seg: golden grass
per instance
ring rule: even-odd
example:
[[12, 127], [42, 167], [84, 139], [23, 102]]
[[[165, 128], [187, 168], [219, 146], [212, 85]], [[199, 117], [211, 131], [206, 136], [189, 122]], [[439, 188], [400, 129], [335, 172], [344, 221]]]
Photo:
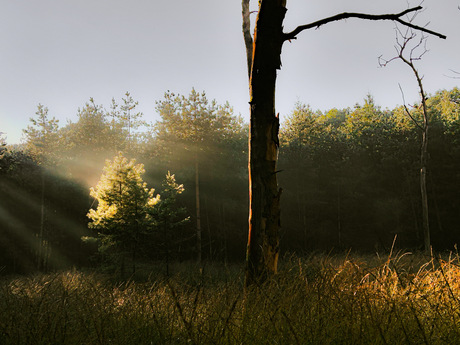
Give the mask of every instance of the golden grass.
[[407, 253], [384, 257], [330, 257], [318, 255], [310, 258], [289, 257], [282, 262], [281, 273], [262, 286], [255, 287], [243, 293], [241, 272], [237, 269], [227, 270], [223, 267], [208, 266], [201, 275], [192, 265], [182, 266], [183, 271], [168, 279], [151, 274], [149, 281], [116, 283], [104, 276], [74, 271], [26, 278], [4, 279], [0, 284], [0, 344], [455, 344], [460, 343], [460, 262], [458, 257], [427, 257]]

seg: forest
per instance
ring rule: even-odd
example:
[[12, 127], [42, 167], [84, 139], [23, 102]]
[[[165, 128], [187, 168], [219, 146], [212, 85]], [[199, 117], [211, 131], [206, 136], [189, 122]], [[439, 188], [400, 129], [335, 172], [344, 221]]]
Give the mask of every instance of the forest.
[[[251, 11], [249, 0], [242, 0], [242, 29], [246, 51], [249, 92], [249, 123], [227, 103], [220, 103], [193, 87], [187, 95], [168, 90], [155, 104], [156, 118], [145, 117], [135, 96], [129, 92], [105, 105], [90, 97], [64, 125], [49, 113], [48, 104], [39, 104], [24, 129], [21, 144], [8, 142], [7, 124], [0, 124], [0, 344], [11, 344], [229, 344], [460, 344], [460, 257], [457, 246], [460, 236], [460, 89], [453, 87], [427, 94], [416, 64], [427, 52], [427, 36], [445, 40], [447, 36], [416, 22], [423, 4], [392, 14], [345, 12], [285, 31], [286, 0], [258, 1], [259, 11]], [[380, 68], [398, 59], [409, 68], [418, 85], [419, 100], [406, 100], [401, 85], [402, 105], [383, 109], [370, 93], [348, 108], [316, 109], [299, 100], [289, 113], [275, 114], [276, 85], [284, 43], [296, 40], [299, 33], [345, 19], [394, 22], [396, 56], [378, 58]], [[157, 35], [147, 39], [173, 66], [177, 55], [185, 63], [204, 36], [194, 34], [192, 49], [185, 49], [163, 24], [158, 24], [148, 12], [148, 22], [155, 22], [154, 34], [168, 32], [168, 49], [162, 49]], [[133, 37], [112, 32], [113, 27], [91, 26], [91, 20], [83, 20], [92, 35], [104, 30], [126, 39], [122, 49], [134, 54], [116, 65], [117, 73], [144, 53], [135, 49]], [[155, 64], [172, 76], [187, 77], [159, 60]], [[211, 57], [219, 63], [218, 82], [232, 83], [220, 74], [225, 59]], [[215, 52], [225, 45], [221, 34], [211, 41]], [[137, 6], [134, 27], [150, 32], [141, 22]], [[116, 18], [116, 27], [128, 29], [125, 15]], [[181, 34], [188, 25], [177, 17]], [[84, 75], [92, 83], [98, 78], [109, 84], [108, 79]], [[47, 50], [40, 39], [39, 56]], [[62, 57], [58, 54], [68, 69], [73, 64]], [[103, 62], [111, 65], [105, 48]], [[21, 96], [28, 92], [19, 81]], [[198, 16], [186, 13], [197, 25]], [[213, 70], [202, 61], [208, 75]], [[44, 23], [46, 18], [32, 13]], [[220, 86], [207, 91], [217, 93]]]
[[246, 285], [243, 266], [248, 233], [248, 127], [229, 104], [219, 104], [193, 89], [187, 96], [167, 91], [155, 106], [160, 119], [150, 123], [136, 108], [138, 104], [128, 92], [120, 101], [114, 100], [107, 108], [91, 99], [77, 111], [77, 120], [61, 126], [41, 103], [24, 132], [24, 143], [10, 146], [2, 137], [0, 160], [0, 344], [427, 344], [456, 344], [460, 338], [458, 326], [460, 259], [457, 249], [459, 235], [460, 89], [438, 91], [426, 99], [430, 127], [427, 172], [431, 253], [424, 248], [420, 179], [422, 132], [419, 122], [423, 116], [420, 105], [381, 110], [370, 94], [351, 108], [320, 111], [298, 102], [281, 124], [278, 175], [283, 194], [281, 206], [281, 254], [279, 272], [264, 281]]
[[[2, 138], [0, 166], [1, 233], [0, 274], [27, 273], [71, 268], [104, 266], [108, 269], [133, 271], [147, 262], [183, 262], [188, 261], [234, 263], [244, 262], [247, 239], [248, 199], [247, 158], [248, 154], [247, 125], [229, 104], [220, 104], [207, 98], [206, 93], [193, 90], [186, 96], [167, 91], [155, 106], [160, 119], [153, 123], [136, 110], [138, 104], [129, 93], [108, 105], [99, 105], [92, 98], [77, 111], [77, 120], [63, 125], [48, 115], [48, 108], [41, 104], [25, 130], [23, 144], [8, 145], [6, 137]], [[392, 246], [410, 251], [423, 250], [422, 215], [419, 175], [420, 165], [421, 131], [414, 120], [422, 118], [420, 107], [415, 104], [409, 117], [403, 106], [382, 110], [368, 94], [363, 101], [345, 109], [315, 110], [303, 103], [295, 104], [281, 125], [278, 175], [283, 194], [281, 206], [281, 255], [294, 254], [304, 256], [317, 252], [342, 253], [350, 250], [357, 253], [388, 252]], [[460, 234], [458, 192], [460, 188], [460, 90], [456, 89], [437, 91], [427, 99], [430, 126], [427, 183], [431, 240], [434, 251], [455, 250]], [[115, 169], [134, 184], [118, 197], [146, 208], [129, 225], [130, 211], [119, 219], [107, 214], [103, 178], [110, 180], [110, 169]], [[104, 224], [103, 217], [112, 221]]]

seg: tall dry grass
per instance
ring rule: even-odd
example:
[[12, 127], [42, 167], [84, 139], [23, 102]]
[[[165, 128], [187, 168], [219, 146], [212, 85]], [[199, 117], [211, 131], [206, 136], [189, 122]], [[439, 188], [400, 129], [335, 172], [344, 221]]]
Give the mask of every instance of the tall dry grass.
[[406, 253], [384, 257], [338, 257], [316, 256], [308, 258], [289, 257], [282, 262], [281, 273], [262, 286], [255, 287], [243, 293], [241, 272], [237, 269], [226, 270], [222, 267], [209, 267], [201, 274], [191, 266], [183, 267], [183, 271], [166, 280], [151, 274], [149, 281], [117, 283], [104, 276], [73, 271], [56, 274], [3, 280], [0, 284], [0, 344], [456, 344], [460, 343], [460, 262], [458, 256], [428, 257]]

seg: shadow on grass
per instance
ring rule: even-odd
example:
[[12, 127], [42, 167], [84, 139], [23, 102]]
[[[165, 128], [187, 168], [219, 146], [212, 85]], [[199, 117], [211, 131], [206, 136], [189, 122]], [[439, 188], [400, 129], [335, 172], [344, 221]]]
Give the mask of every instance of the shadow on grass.
[[362, 257], [317, 255], [307, 258], [291, 256], [284, 259], [279, 274], [263, 285], [243, 293], [243, 273], [240, 267], [227, 267], [215, 264], [205, 265], [202, 271], [192, 264], [183, 264], [174, 268], [174, 275], [166, 279], [156, 267], [148, 273], [147, 266], [140, 280], [117, 282], [109, 276], [75, 271], [4, 280], [0, 284], [0, 344], [451, 344], [460, 343], [459, 321], [460, 317], [460, 269], [458, 256], [436, 257], [399, 253], [383, 257]]

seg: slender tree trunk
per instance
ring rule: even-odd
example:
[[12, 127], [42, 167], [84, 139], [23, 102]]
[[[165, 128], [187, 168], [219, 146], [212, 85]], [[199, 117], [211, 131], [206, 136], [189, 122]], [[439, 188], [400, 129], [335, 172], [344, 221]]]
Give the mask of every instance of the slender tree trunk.
[[202, 237], [201, 222], [200, 205], [200, 201], [199, 178], [199, 166], [198, 159], [196, 156], [195, 165], [195, 183], [196, 205], [196, 240], [197, 238], [196, 247], [197, 257], [197, 261], [201, 266], [202, 258]]
[[438, 199], [436, 189], [436, 185], [433, 180], [433, 175], [431, 172], [430, 177], [430, 181], [432, 188], [433, 195], [432, 199], [434, 204], [436, 214], [436, 218], [439, 232], [442, 233], [443, 233], [443, 229], [440, 212], [439, 210]]
[[422, 136], [421, 162], [420, 177], [420, 182], [422, 205], [423, 228], [424, 242], [424, 248], [426, 252], [430, 252], [431, 248], [430, 231], [429, 225], [428, 202], [426, 182], [426, 168], [427, 162], [428, 126], [428, 122], [426, 121], [424, 130]]
[[409, 175], [405, 177], [407, 184], [407, 191], [411, 207], [412, 214], [414, 222], [415, 235], [415, 239], [416, 243], [420, 243], [420, 234], [419, 219], [412, 191], [412, 186], [411, 182], [410, 175]]
[[166, 262], [166, 275], [168, 278], [170, 274], [169, 271], [169, 263], [170, 247], [170, 243], [169, 234], [166, 234], [166, 225], [163, 225], [164, 231], [164, 237], [166, 241], [166, 258], [165, 256]]
[[405, 38], [405, 43], [401, 46], [398, 57], [406, 64], [410, 67], [417, 81], [421, 99], [421, 107], [423, 118], [423, 123], [421, 124], [411, 115], [406, 106], [405, 109], [407, 114], [415, 124], [422, 132], [422, 139], [420, 157], [420, 184], [422, 208], [422, 222], [424, 245], [425, 252], [430, 253], [431, 251], [431, 246], [429, 222], [429, 217], [428, 200], [426, 182], [428, 151], [428, 143], [429, 119], [426, 101], [426, 97], [421, 78], [414, 64], [414, 59], [411, 52], [410, 58], [405, 58], [403, 55], [403, 51], [408, 41], [415, 36], [410, 37], [412, 38]]
[[[307, 240], [308, 235], [307, 230], [307, 208], [305, 200], [306, 196], [305, 194], [302, 198], [301, 188], [298, 188], [297, 193], [297, 204], [298, 212], [297, 210], [298, 216], [298, 222], [302, 225], [303, 239], [303, 249], [307, 248], [308, 243]], [[296, 179], [301, 182], [301, 175], [299, 170], [298, 170], [296, 175]], [[301, 155], [299, 155], [298, 160], [302, 159]]]
[[282, 23], [286, 12], [285, 1], [277, 0], [261, 0], [256, 23], [253, 48], [253, 60], [250, 83], [250, 112], [249, 163], [249, 186], [250, 202], [248, 243], [247, 247], [246, 286], [263, 282], [271, 274], [276, 273], [279, 253], [280, 208], [279, 204], [281, 192], [278, 188], [276, 167], [279, 142], [278, 138], [279, 124], [279, 118], [275, 114], [275, 88], [277, 71], [281, 66], [281, 49], [283, 41], [282, 30]]
[[136, 253], [137, 249], [135, 244], [133, 245], [132, 254], [132, 275], [134, 278], [136, 271], [136, 266], [135, 262], [136, 258]]
[[307, 204], [304, 202], [302, 206], [303, 208], [303, 231], [304, 245], [304, 249], [305, 251], [308, 245], [308, 238], [307, 213]]
[[224, 261], [225, 267], [227, 267], [228, 257], [228, 249], [227, 232], [225, 220], [225, 210], [224, 203], [222, 200], [222, 212], [221, 217], [222, 227], [221, 227], [224, 232]]
[[125, 275], [125, 255], [123, 255], [121, 256], [121, 260], [120, 271], [121, 279], [124, 279]]
[[338, 242], [339, 248], [342, 248], [342, 233], [341, 214], [341, 198], [340, 181], [338, 181], [337, 190], [337, 220], [338, 238]]
[[208, 206], [207, 197], [205, 197], [205, 201], [206, 219], [206, 226], [208, 234], [209, 248], [209, 260], [213, 261], [212, 260], [213, 253], [212, 250], [212, 238], [210, 225], [209, 216], [209, 210]]
[[45, 241], [44, 237], [45, 233], [45, 174], [42, 170], [41, 177], [41, 182], [42, 186], [41, 191], [41, 201], [40, 224], [40, 228], [38, 246], [38, 257], [37, 264], [38, 270], [45, 270]]
[[417, 80], [420, 92], [421, 98], [423, 117], [422, 135], [421, 156], [420, 183], [421, 192], [423, 225], [424, 247], [425, 252], [430, 253], [431, 251], [431, 240], [429, 222], [429, 213], [426, 180], [428, 153], [428, 143], [429, 121], [428, 112], [426, 102], [426, 98], [422, 82], [422, 79], [419, 75], [411, 59], [409, 65], [414, 73]]

